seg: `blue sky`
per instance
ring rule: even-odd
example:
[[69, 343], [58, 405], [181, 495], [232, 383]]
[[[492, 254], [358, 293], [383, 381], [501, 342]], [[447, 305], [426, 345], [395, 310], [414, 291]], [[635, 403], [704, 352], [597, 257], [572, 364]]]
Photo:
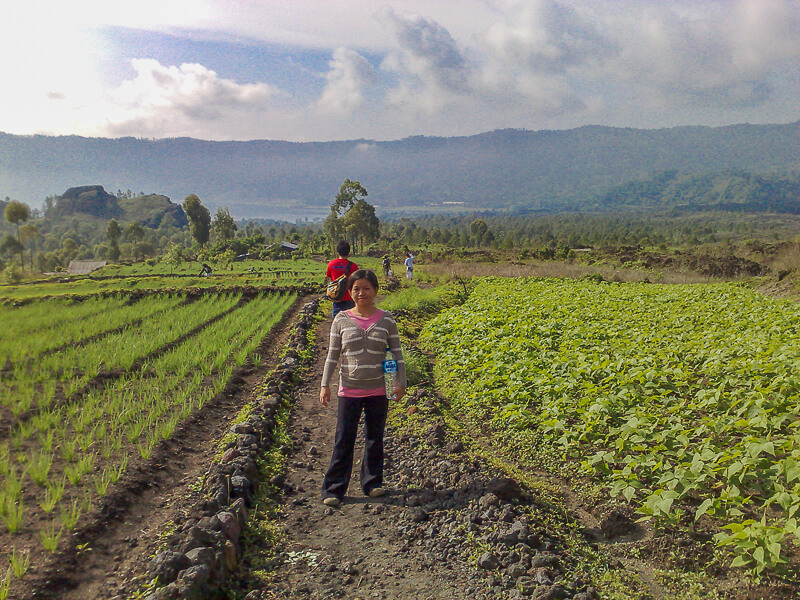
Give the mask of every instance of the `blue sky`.
[[0, 96], [0, 131], [22, 134], [76, 134], [88, 136], [193, 137], [208, 139], [278, 139], [306, 141], [362, 138], [384, 140], [416, 135], [467, 135], [499, 128], [562, 129], [591, 124], [647, 128], [741, 123], [784, 123], [800, 119], [800, 0], [619, 0], [599, 2], [595, 0], [334, 0], [140, 0], [135, 3], [94, 0], [53, 3], [48, 0], [12, 0], [0, 27], [0, 73], [6, 92]]

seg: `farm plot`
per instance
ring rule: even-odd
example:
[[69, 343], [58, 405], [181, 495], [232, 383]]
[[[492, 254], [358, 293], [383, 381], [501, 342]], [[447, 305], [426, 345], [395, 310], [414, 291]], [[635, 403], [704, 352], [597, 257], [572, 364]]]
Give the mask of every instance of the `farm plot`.
[[631, 502], [645, 518], [652, 518], [659, 525], [716, 531], [716, 544], [733, 552], [733, 567], [745, 567], [758, 576], [765, 570], [782, 570], [787, 557], [796, 553], [800, 492], [800, 306], [763, 297], [737, 284], [682, 286], [529, 279], [488, 279], [479, 284], [466, 304], [441, 314], [427, 325], [421, 338], [437, 355], [436, 373], [454, 408], [473, 428], [482, 429], [525, 463], [538, 464], [555, 449], [568, 464], [579, 468], [601, 483], [615, 500]]
[[81, 299], [101, 292], [105, 294], [121, 294], [157, 292], [168, 293], [177, 293], [191, 291], [204, 291], [213, 292], [228, 289], [248, 289], [268, 291], [283, 290], [290, 288], [312, 292], [322, 290], [321, 277], [314, 279], [290, 274], [284, 277], [277, 277], [269, 273], [240, 275], [230, 274], [214, 275], [210, 277], [180, 277], [158, 276], [148, 277], [132, 276], [95, 279], [82, 276], [78, 278], [64, 278], [56, 280], [16, 286], [0, 286], [0, 301], [15, 302], [56, 297]]
[[[231, 310], [241, 299], [238, 295], [210, 295], [196, 302], [178, 307], [181, 297], [170, 297], [150, 299], [85, 319], [63, 321], [59, 327], [37, 332], [21, 333], [1, 346], [6, 352], [6, 365], [11, 365], [4, 377], [8, 384], [0, 393], [0, 405], [8, 408], [15, 416], [30, 409], [36, 397], [40, 408], [50, 404], [59, 385], [67, 401], [77, 395], [102, 372], [112, 373], [118, 370], [128, 371], [155, 351], [227, 310]], [[46, 312], [49, 303], [45, 302], [40, 308]], [[93, 341], [85, 344], [79, 343], [88, 337]]]
[[[4, 526], [0, 541], [12, 554], [12, 567], [22, 565], [22, 548], [28, 557], [56, 551], [62, 534], [75, 528], [82, 514], [92, 511], [94, 503], [123, 475], [131, 461], [148, 460], [157, 443], [172, 436], [181, 422], [225, 388], [237, 367], [261, 361], [257, 351], [265, 337], [295, 301], [296, 294], [263, 294], [249, 299], [236, 294], [210, 294], [190, 303], [179, 296], [152, 297], [127, 305], [119, 298], [90, 300], [74, 305], [49, 300], [17, 308], [3, 307], [3, 317], [24, 316], [46, 322], [52, 339], [65, 339], [77, 331], [87, 342], [64, 347], [60, 343], [29, 345], [24, 353], [6, 340], [0, 364], [6, 364], [1, 381], [4, 416], [12, 424], [0, 434], [0, 518]], [[61, 327], [41, 314], [62, 307], [78, 309], [81, 318], [62, 321]], [[40, 339], [14, 319], [18, 333]], [[95, 309], [108, 311], [101, 319]]]
[[[210, 277], [199, 277], [200, 263], [186, 263], [175, 268], [159, 263], [152, 265], [141, 263], [130, 265], [110, 265], [90, 275], [54, 277], [50, 279], [18, 285], [0, 285], [0, 304], [56, 297], [66, 298], [70, 296], [82, 298], [101, 292], [107, 295], [117, 293], [124, 295], [153, 291], [177, 293], [196, 290], [220, 291], [229, 288], [238, 290], [249, 289], [268, 291], [290, 288], [300, 292], [312, 293], [321, 292], [327, 261], [321, 260], [300, 259], [296, 260], [258, 261], [235, 262], [225, 267], [215, 267]], [[380, 260], [368, 257], [355, 257], [359, 267], [379, 270]]]
[[142, 320], [150, 316], [174, 307], [183, 299], [178, 296], [166, 296], [135, 304], [128, 303], [126, 297], [119, 296], [103, 299], [97, 298], [81, 303], [65, 302], [60, 299], [31, 304], [24, 307], [0, 307], [0, 317], [6, 324], [0, 331], [0, 354], [7, 359], [6, 370], [17, 369], [20, 362], [36, 357], [67, 345], [81, 344], [86, 339]]

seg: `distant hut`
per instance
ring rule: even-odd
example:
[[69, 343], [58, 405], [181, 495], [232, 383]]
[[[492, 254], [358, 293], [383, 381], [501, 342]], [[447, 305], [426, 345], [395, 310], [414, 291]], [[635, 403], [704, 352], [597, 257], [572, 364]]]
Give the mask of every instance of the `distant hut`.
[[299, 249], [299, 245], [285, 241], [281, 241], [283, 242], [270, 244], [264, 247], [267, 250], [271, 250], [279, 256], [288, 256], [294, 251]]
[[107, 265], [107, 261], [85, 261], [71, 260], [67, 269], [67, 273], [71, 275], [83, 275], [88, 274]]

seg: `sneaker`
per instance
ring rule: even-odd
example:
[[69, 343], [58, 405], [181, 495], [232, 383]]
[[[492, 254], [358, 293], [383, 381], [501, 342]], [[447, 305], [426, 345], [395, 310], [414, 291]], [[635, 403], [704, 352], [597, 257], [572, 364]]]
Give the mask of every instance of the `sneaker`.
[[380, 497], [384, 496], [386, 492], [385, 492], [384, 488], [380, 487], [376, 487], [369, 491], [368, 496], [374, 498]]
[[338, 506], [341, 502], [339, 498], [335, 497], [328, 497], [323, 499], [323, 504], [330, 507], [334, 507]]

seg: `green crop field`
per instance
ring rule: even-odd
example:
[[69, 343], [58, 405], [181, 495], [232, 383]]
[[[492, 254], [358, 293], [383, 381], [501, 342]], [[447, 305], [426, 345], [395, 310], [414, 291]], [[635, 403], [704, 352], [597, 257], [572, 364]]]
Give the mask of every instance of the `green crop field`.
[[796, 303], [765, 298], [741, 284], [687, 285], [618, 284], [591, 281], [487, 278], [481, 281], [465, 304], [442, 313], [426, 326], [420, 340], [436, 354], [437, 381], [466, 427], [493, 440], [519, 463], [589, 478], [615, 501], [631, 503], [644, 518], [662, 527], [699, 529], [715, 533], [714, 540], [722, 555], [755, 574], [782, 570], [785, 560], [797, 553], [800, 479], [800, 309]]
[[236, 368], [260, 363], [258, 349], [298, 296], [294, 291], [244, 294], [232, 292], [201, 294], [151, 294], [136, 298], [124, 294], [75, 300], [64, 298], [33, 300], [18, 306], [0, 304], [0, 417], [0, 518], [4, 527], [0, 536], [6, 549], [38, 543], [45, 551], [54, 552], [63, 533], [74, 528], [79, 520], [136, 459], [148, 459], [159, 441], [171, 437], [179, 425], [227, 386]]
[[[183, 290], [223, 290], [227, 288], [259, 290], [291, 289], [308, 292], [322, 290], [327, 262], [319, 260], [298, 259], [268, 261], [252, 260], [232, 263], [224, 266], [212, 265], [212, 274], [207, 277], [200, 276], [201, 262], [183, 263], [176, 267], [162, 263], [107, 266], [88, 275], [74, 276], [54, 276], [47, 279], [19, 285], [0, 285], [0, 302], [10, 303], [45, 298], [83, 297], [100, 293], [106, 294], [159, 291], [164, 292], [179, 292]], [[360, 267], [373, 269], [379, 272], [381, 259], [357, 256], [354, 260]]]

